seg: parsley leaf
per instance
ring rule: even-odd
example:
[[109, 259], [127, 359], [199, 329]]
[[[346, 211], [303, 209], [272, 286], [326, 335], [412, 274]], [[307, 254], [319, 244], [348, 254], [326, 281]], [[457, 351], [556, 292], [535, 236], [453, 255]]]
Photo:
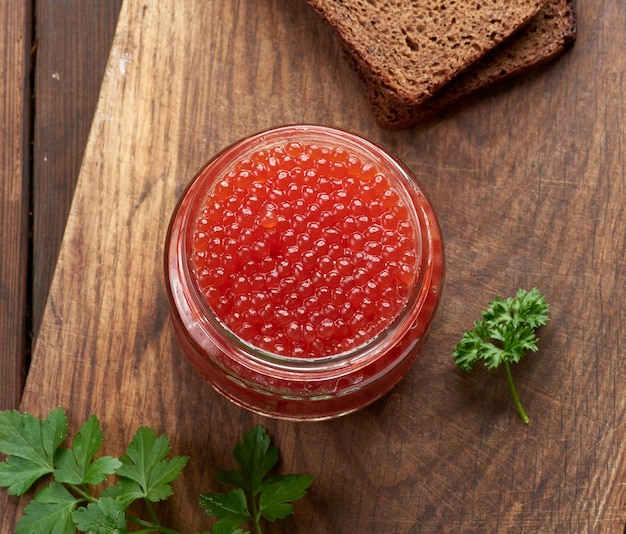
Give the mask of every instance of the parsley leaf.
[[233, 455], [240, 468], [238, 471], [218, 471], [216, 477], [220, 483], [235, 487], [226, 493], [205, 493], [200, 496], [200, 505], [209, 515], [220, 519], [214, 526], [214, 534], [229, 534], [246, 522], [252, 522], [256, 533], [261, 533], [260, 518], [272, 521], [285, 518], [293, 513], [293, 508], [290, 502], [302, 498], [313, 481], [313, 477], [298, 475], [276, 475], [266, 478], [279, 459], [279, 450], [272, 446], [270, 438], [265, 429], [257, 425], [244, 435], [242, 442], [234, 447]]
[[535, 330], [548, 322], [549, 307], [543, 295], [540, 294], [536, 287], [529, 291], [520, 288], [515, 296], [504, 299], [497, 297], [490, 303], [487, 310], [483, 311], [481, 320], [474, 323], [474, 330], [466, 331], [452, 354], [452, 358], [460, 369], [470, 372], [477, 361], [481, 360], [488, 369], [494, 369], [503, 364], [511, 393], [520, 416], [525, 423], [529, 423], [529, 419], [520, 402], [511, 374], [510, 363], [517, 363], [529, 350], [536, 353], [538, 340]]
[[214, 526], [214, 533], [223, 532], [230, 533], [251, 519], [245, 492], [241, 488], [236, 488], [224, 493], [205, 493], [200, 496], [200, 505], [209, 515], [221, 519]]
[[58, 452], [55, 461], [55, 467], [54, 475], [56, 481], [69, 484], [87, 484], [96, 485], [101, 483], [105, 480], [107, 475], [114, 473], [122, 464], [118, 459], [107, 456], [92, 460], [102, 445], [103, 437], [98, 418], [93, 415], [81, 426], [74, 439], [70, 449], [61, 448]]
[[76, 526], [81, 532], [102, 532], [112, 534], [124, 534], [128, 532], [123, 502], [109, 497], [102, 497], [95, 503], [91, 503], [85, 508], [81, 508], [75, 511], [73, 515], [73, 519]]
[[[244, 435], [242, 442], [234, 447], [233, 455], [241, 469], [241, 485], [237, 486], [250, 493], [257, 493], [260, 489], [261, 481], [278, 461], [279, 455], [278, 448], [271, 446], [271, 439], [263, 427], [257, 425]], [[230, 473], [231, 480], [235, 480], [239, 473], [235, 472]], [[226, 472], [221, 472], [224, 477], [227, 478]], [[220, 472], [217, 477], [221, 477]]]
[[38, 492], [30, 503], [25, 507], [23, 516], [18, 520], [16, 534], [50, 533], [59, 534], [73, 534], [76, 530], [71, 516], [80, 501], [76, 498], [60, 483], [52, 482], [49, 486]]
[[8, 492], [13, 495], [23, 495], [37, 479], [54, 471], [54, 457], [57, 450], [64, 440], [67, 433], [67, 419], [64, 412], [60, 407], [52, 411], [43, 421], [30, 414], [22, 414], [16, 411], [0, 411], [0, 452], [7, 455], [7, 459], [0, 464], [0, 486], [8, 488]]
[[166, 459], [170, 452], [169, 442], [165, 434], [157, 437], [155, 431], [147, 427], [139, 427], [126, 450], [126, 455], [120, 458], [121, 466], [115, 471], [121, 479], [118, 485], [119, 492], [117, 498], [126, 503], [141, 498], [154, 502], [166, 499], [173, 494], [170, 483], [177, 478], [188, 461], [188, 457], [182, 456]]
[[306, 495], [306, 490], [312, 483], [314, 477], [298, 475], [289, 474], [291, 475], [277, 476], [273, 477], [262, 484], [259, 505], [259, 513], [267, 520], [272, 521], [285, 518], [293, 513], [293, 507], [289, 502], [300, 499]]

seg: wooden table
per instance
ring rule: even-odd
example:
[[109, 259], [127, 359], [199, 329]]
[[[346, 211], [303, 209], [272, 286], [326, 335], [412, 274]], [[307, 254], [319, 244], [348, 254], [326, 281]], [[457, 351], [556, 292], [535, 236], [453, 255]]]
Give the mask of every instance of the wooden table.
[[[282, 452], [281, 470], [315, 475], [315, 484], [288, 521], [271, 526], [267, 532], [335, 533], [360, 532], [623, 532], [626, 513], [624, 444], [626, 440], [623, 341], [625, 337], [626, 221], [621, 210], [626, 197], [625, 4], [614, 1], [589, 0], [579, 4], [579, 36], [575, 48], [560, 60], [475, 99], [454, 112], [398, 133], [376, 127], [357, 78], [347, 67], [335, 39], [301, 0], [269, 0], [228, 2], [127, 0], [122, 6], [113, 44], [109, 45], [120, 2], [66, 2], [68, 11], [58, 11], [55, 1], [37, 2], [38, 35], [34, 106], [29, 115], [27, 94], [30, 9], [5, 0], [0, 1], [1, 26], [9, 29], [2, 44], [5, 90], [0, 168], [3, 172], [2, 225], [2, 401], [6, 408], [17, 404], [28, 328], [36, 332], [32, 362], [19, 409], [43, 415], [59, 404], [68, 410], [72, 432], [89, 413], [97, 413], [105, 426], [105, 452], [119, 455], [138, 426], [149, 425], [170, 436], [173, 452], [192, 457], [171, 498], [160, 510], [166, 523], [186, 533], [208, 528], [209, 523], [196, 504], [199, 492], [220, 489], [212, 476], [217, 468], [231, 468], [230, 448], [256, 421], [265, 425]], [[184, 185], [203, 161], [232, 141], [262, 128], [291, 122], [319, 122], [354, 130], [394, 151], [417, 173], [438, 212], [446, 242], [447, 276], [441, 307], [423, 356], [399, 386], [383, 400], [356, 414], [331, 422], [299, 424], [262, 419], [230, 405], [201, 381], [184, 359], [169, 322], [161, 269], [163, 239], [170, 213]], [[532, 420], [528, 427], [518, 420], [502, 373], [479, 370], [467, 377], [456, 370], [449, 353], [492, 296], [538, 286], [550, 302], [552, 320], [541, 332], [540, 350], [514, 368], [517, 385]], [[0, 492], [1, 532], [11, 532], [25, 501]], [[104, 78], [66, 226], [64, 210], [74, 190], [74, 175], [102, 74]], [[29, 257], [27, 216], [30, 176], [33, 184], [33, 246]], [[62, 84], [65, 109], [54, 103]], [[77, 15], [89, 30], [74, 31]], [[67, 48], [60, 68], [57, 44]], [[28, 295], [32, 306], [26, 315], [22, 304]], [[57, 263], [56, 248], [65, 227]], [[27, 146], [34, 139], [32, 161]]]
[[0, 48], [5, 90], [1, 113], [3, 150], [0, 154], [3, 183], [0, 216], [2, 232], [0, 237], [2, 298], [0, 302], [2, 316], [7, 318], [0, 323], [2, 354], [0, 358], [0, 409], [18, 408], [31, 349], [40, 325], [88, 135], [97, 102], [122, 0], [71, 0], [61, 3], [51, 0], [38, 1], [34, 13], [29, 2], [18, 3], [11, 0], [0, 0], [0, 27], [6, 28]]

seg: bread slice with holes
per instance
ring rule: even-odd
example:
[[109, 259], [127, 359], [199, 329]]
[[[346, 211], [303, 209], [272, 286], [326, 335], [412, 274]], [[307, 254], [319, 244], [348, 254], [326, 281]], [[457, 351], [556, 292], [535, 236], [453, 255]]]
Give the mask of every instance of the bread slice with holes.
[[548, 0], [398, 0], [306, 0], [313, 8], [336, 32], [352, 64], [365, 84], [366, 92], [374, 108], [377, 121], [383, 126], [392, 128], [406, 126], [416, 111], [445, 85], [528, 23]]
[[415, 123], [435, 113], [452, 108], [467, 97], [508, 79], [542, 65], [564, 53], [576, 41], [577, 29], [576, 0], [549, 0], [529, 24], [516, 33], [513, 37], [482, 58], [446, 85], [407, 118], [405, 125]]

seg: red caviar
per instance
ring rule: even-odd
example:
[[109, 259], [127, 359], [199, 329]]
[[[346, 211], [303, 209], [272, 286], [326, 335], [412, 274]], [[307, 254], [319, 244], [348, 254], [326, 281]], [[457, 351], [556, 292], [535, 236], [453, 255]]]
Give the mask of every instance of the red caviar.
[[219, 319], [240, 338], [259, 348], [279, 355], [311, 357], [327, 356], [349, 350], [372, 339], [391, 323], [405, 305], [418, 271], [415, 232], [405, 204], [387, 178], [377, 166], [342, 147], [296, 140], [255, 151], [229, 169], [206, 196], [194, 229], [191, 259], [196, 282], [207, 302]]
[[175, 329], [190, 360], [216, 389], [240, 405], [263, 414], [293, 419], [321, 419], [346, 413], [370, 403], [390, 389], [410, 367], [425, 340], [438, 300], [443, 274], [443, 256], [440, 233], [432, 208], [412, 175], [402, 164], [378, 147], [348, 132], [316, 126], [295, 126], [275, 129], [246, 138], [220, 153], [201, 170], [188, 187], [172, 217], [166, 245], [166, 274]]

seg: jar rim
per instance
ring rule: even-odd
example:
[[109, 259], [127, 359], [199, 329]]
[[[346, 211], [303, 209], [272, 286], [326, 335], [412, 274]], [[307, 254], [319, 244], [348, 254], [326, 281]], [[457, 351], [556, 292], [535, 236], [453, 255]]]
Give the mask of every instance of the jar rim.
[[[377, 358], [395, 345], [405, 334], [408, 329], [415, 328], [423, 304], [432, 281], [433, 243], [435, 237], [440, 239], [438, 225], [429, 201], [416, 177], [403, 163], [384, 148], [354, 133], [337, 128], [312, 124], [298, 124], [281, 126], [260, 131], [243, 138], [223, 149], [210, 159], [198, 170], [185, 189], [172, 215], [167, 241], [176, 243], [177, 268], [186, 281], [184, 285], [190, 292], [186, 297], [192, 301], [197, 310], [194, 315], [202, 315], [204, 335], [210, 334], [215, 344], [222, 349], [227, 344], [232, 355], [233, 347], [240, 358], [245, 359], [246, 365], [268, 366], [287, 372], [297, 372], [309, 370], [328, 370]], [[416, 277], [407, 300], [393, 320], [371, 338], [360, 344], [344, 351], [324, 356], [298, 356], [277, 354], [263, 349], [241, 338], [220, 320], [201, 294], [189, 265], [189, 249], [190, 237], [199, 209], [210, 190], [210, 184], [216, 180], [239, 159], [257, 150], [278, 144], [283, 144], [291, 140], [317, 141], [332, 145], [347, 146], [379, 165], [383, 166], [382, 172], [393, 181], [393, 187], [401, 194], [410, 210], [418, 253]], [[179, 216], [183, 217], [180, 239], [171, 240], [172, 222]], [[171, 282], [167, 257], [170, 252], [166, 250], [166, 267], [167, 279]], [[211, 328], [224, 338], [212, 335]]]

